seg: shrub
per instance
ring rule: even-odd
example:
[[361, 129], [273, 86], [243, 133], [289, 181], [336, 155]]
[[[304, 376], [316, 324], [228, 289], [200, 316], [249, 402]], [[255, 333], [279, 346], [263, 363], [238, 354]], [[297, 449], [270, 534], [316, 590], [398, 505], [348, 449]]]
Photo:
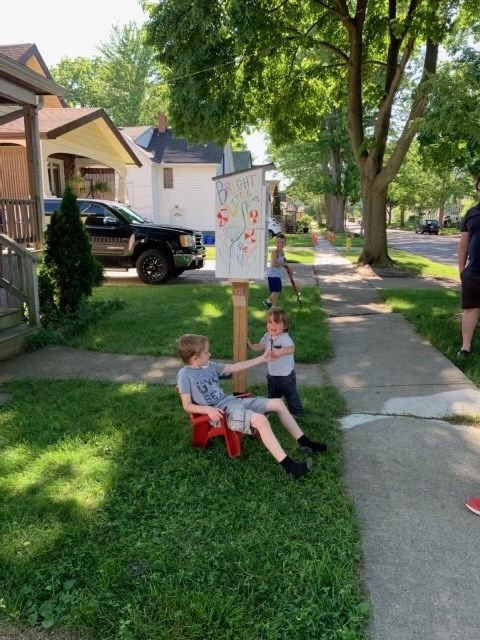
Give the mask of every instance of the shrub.
[[93, 287], [100, 285], [103, 281], [103, 267], [92, 255], [90, 240], [81, 219], [76, 197], [71, 187], [67, 185], [59, 210], [53, 213], [45, 234], [45, 247], [44, 260], [40, 273], [39, 287], [40, 285], [42, 313], [49, 318], [56, 308], [63, 313], [73, 313], [77, 311], [85, 298], [91, 295]]

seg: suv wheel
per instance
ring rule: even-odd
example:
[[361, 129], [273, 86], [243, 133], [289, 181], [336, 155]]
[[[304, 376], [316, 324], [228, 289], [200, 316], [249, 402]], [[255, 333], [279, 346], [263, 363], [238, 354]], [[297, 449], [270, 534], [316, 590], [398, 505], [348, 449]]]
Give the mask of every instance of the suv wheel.
[[273, 238], [275, 234], [274, 234], [272, 230], [269, 229], [268, 232], [268, 238], [271, 239]]
[[137, 260], [136, 265], [137, 272], [140, 279], [147, 284], [161, 284], [167, 281], [171, 276], [171, 266], [169, 260], [162, 251], [155, 249], [148, 250], [141, 254]]

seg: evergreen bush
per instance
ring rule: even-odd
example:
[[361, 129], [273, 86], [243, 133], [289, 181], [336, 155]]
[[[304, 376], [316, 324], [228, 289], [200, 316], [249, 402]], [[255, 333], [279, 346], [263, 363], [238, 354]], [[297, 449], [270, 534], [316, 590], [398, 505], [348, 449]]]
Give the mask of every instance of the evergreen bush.
[[41, 306], [49, 317], [52, 313], [55, 307], [62, 313], [75, 313], [79, 308], [84, 300], [90, 296], [94, 287], [99, 286], [103, 281], [103, 267], [92, 255], [91, 244], [80, 215], [77, 199], [71, 187], [67, 185], [59, 210], [52, 214], [50, 223], [46, 230], [44, 259], [41, 271], [40, 279]]

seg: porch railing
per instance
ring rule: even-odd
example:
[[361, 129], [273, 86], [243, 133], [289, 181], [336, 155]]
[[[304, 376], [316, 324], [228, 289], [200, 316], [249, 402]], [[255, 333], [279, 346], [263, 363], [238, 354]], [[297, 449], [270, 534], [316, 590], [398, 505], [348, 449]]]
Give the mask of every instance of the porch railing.
[[11, 238], [21, 245], [24, 246], [40, 247], [40, 231], [37, 224], [38, 217], [37, 212], [38, 204], [36, 200], [30, 199], [10, 199], [0, 198], [0, 232]]
[[37, 265], [40, 261], [39, 257], [1, 232], [0, 237], [0, 286], [2, 290], [0, 300], [2, 306], [22, 308], [25, 304], [29, 325], [34, 326], [40, 326], [40, 311], [37, 274]]

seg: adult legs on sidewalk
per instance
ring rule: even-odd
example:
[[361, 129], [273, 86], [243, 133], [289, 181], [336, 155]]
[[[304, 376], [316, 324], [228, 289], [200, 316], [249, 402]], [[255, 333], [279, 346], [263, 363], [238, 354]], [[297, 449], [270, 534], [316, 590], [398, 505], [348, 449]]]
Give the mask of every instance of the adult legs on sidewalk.
[[462, 313], [462, 346], [461, 350], [467, 352], [471, 352], [471, 344], [474, 332], [478, 322], [479, 314], [479, 308], [474, 308], [472, 309], [464, 309]]

